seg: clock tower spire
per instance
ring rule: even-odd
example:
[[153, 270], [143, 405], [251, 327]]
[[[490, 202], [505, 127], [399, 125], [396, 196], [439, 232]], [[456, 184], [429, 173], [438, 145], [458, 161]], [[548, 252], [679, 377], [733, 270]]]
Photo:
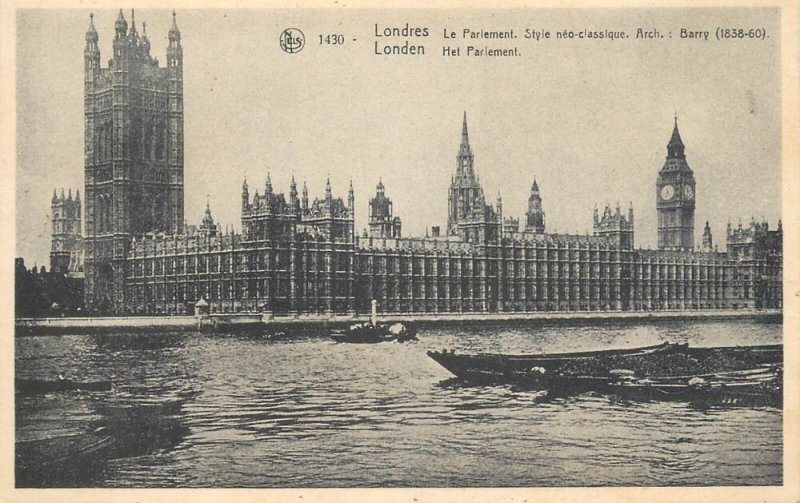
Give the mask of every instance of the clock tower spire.
[[676, 115], [672, 135], [667, 146], [667, 154], [665, 163], [658, 175], [656, 183], [656, 203], [658, 215], [658, 248], [662, 250], [685, 251], [692, 251], [694, 247], [694, 226], [695, 188], [696, 184], [693, 173], [686, 160], [685, 153], [685, 147], [680, 135]]

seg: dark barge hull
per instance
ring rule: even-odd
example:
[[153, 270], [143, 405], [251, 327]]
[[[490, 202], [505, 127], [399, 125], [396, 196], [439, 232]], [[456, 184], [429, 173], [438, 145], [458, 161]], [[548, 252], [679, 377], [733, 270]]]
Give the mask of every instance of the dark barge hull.
[[579, 352], [521, 355], [510, 355], [486, 353], [470, 355], [444, 351], [428, 351], [427, 355], [463, 381], [479, 385], [509, 384], [535, 386], [538, 382], [545, 386], [549, 380], [549, 374], [568, 362], [611, 356], [640, 356], [652, 354], [664, 354], [688, 349], [686, 344], [664, 344], [626, 349], [619, 349]]
[[[471, 385], [511, 385], [515, 387], [534, 390], [548, 390], [545, 399], [572, 396], [587, 392], [596, 392], [627, 401], [683, 401], [709, 405], [742, 406], [782, 406], [782, 380], [783, 350], [781, 345], [702, 348], [690, 348], [685, 344], [666, 344], [621, 350], [529, 355], [507, 355], [493, 354], [457, 355], [451, 351], [428, 352], [429, 356], [453, 373], [459, 382]], [[697, 367], [679, 367], [686, 360], [696, 363]], [[686, 375], [679, 375], [680, 368], [694, 370]], [[704, 373], [698, 372], [698, 368], [709, 369]]]
[[691, 348], [686, 344], [676, 344], [664, 343], [659, 345], [632, 348], [581, 352], [543, 354], [515, 355], [483, 353], [479, 354], [457, 354], [451, 351], [428, 351], [427, 355], [452, 373], [462, 382], [479, 385], [497, 385], [508, 384], [532, 387], [550, 385], [550, 375], [564, 364], [606, 357], [628, 357], [666, 355], [673, 353], [681, 353], [693, 357], [706, 359], [718, 357], [728, 357], [747, 354], [748, 358], [755, 365], [770, 364], [783, 364], [783, 345], [742, 346], [703, 348]]
[[68, 379], [50, 380], [39, 380], [19, 379], [15, 379], [15, 392], [24, 395], [43, 394], [56, 392], [75, 391], [109, 391], [112, 387], [112, 382], [107, 380], [101, 381], [91, 381], [85, 382], [73, 381]]
[[89, 432], [87, 433], [61, 436], [29, 441], [17, 442], [15, 449], [16, 467], [16, 487], [44, 487], [76, 484], [90, 476], [94, 468], [113, 455], [117, 448], [117, 442], [113, 436], [105, 432]]

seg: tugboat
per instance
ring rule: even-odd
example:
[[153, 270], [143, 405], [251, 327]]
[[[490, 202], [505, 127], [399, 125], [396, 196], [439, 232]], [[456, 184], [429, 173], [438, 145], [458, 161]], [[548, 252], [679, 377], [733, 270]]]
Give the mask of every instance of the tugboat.
[[351, 343], [376, 343], [394, 341], [403, 342], [411, 340], [416, 340], [417, 329], [412, 324], [400, 323], [377, 323], [377, 301], [372, 299], [372, 314], [369, 322], [355, 324], [344, 330], [336, 331], [331, 334], [331, 338], [336, 342]]

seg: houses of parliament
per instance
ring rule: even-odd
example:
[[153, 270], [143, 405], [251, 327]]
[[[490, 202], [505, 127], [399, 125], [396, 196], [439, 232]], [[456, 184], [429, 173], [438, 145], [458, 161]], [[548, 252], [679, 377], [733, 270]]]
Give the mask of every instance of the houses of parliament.
[[85, 304], [90, 313], [190, 314], [200, 298], [208, 303], [212, 312], [252, 312], [280, 315], [365, 313], [374, 298], [383, 313], [498, 313], [507, 312], [699, 310], [782, 307], [782, 227], [772, 230], [765, 221], [728, 227], [724, 251], [718, 251], [706, 221], [699, 246], [695, 246], [695, 180], [676, 121], [667, 145], [664, 165], [655, 175], [654, 200], [658, 217], [658, 250], [635, 248], [633, 208], [594, 210], [592, 235], [557, 234], [546, 232], [545, 194], [533, 179], [524, 219], [505, 216], [501, 198], [488, 202], [477, 176], [465, 113], [448, 198], [447, 227], [434, 227], [426, 237], [406, 237], [387, 189], [380, 180], [368, 205], [369, 229], [357, 234], [354, 224], [356, 198], [351, 184], [345, 197], [336, 197], [329, 181], [322, 196], [311, 198], [304, 182], [300, 188], [293, 178], [286, 194], [273, 188], [269, 175], [256, 187], [244, 181], [241, 193], [241, 232], [221, 232], [208, 206], [200, 225], [187, 225], [184, 220], [184, 111], [182, 38], [173, 13], [164, 67], [152, 55], [144, 23], [140, 35], [132, 13], [130, 27], [121, 11], [115, 25], [112, 58], [102, 67], [97, 33], [91, 19], [85, 44], [85, 179], [83, 207], [79, 195], [53, 198], [52, 270], [83, 271]]

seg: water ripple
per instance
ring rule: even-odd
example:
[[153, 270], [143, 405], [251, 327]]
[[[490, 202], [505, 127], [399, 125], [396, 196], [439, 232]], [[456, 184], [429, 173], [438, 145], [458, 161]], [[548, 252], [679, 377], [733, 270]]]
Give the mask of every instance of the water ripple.
[[442, 328], [423, 331], [415, 344], [344, 345], [311, 335], [269, 341], [257, 337], [186, 334], [38, 337], [16, 339], [16, 372], [19, 377], [46, 378], [66, 370], [85, 379], [114, 377], [115, 391], [94, 396], [78, 393], [16, 399], [18, 441], [80, 431], [86, 424], [103, 418], [103, 405], [119, 403], [148, 403], [179, 398], [183, 402], [176, 418], [187, 432], [170, 447], [109, 461], [91, 484], [122, 487], [273, 487], [536, 486], [781, 484], [782, 466], [782, 411], [769, 408], [695, 410], [682, 403], [623, 403], [593, 393], [536, 404], [536, 392], [517, 392], [508, 387], [447, 388], [437, 385], [451, 375], [426, 356], [426, 350], [447, 347], [461, 352], [488, 351], [516, 352], [565, 351], [652, 344], [666, 340], [708, 344], [747, 344], [780, 342], [781, 325], [712, 322], [664, 324], [659, 326]]

